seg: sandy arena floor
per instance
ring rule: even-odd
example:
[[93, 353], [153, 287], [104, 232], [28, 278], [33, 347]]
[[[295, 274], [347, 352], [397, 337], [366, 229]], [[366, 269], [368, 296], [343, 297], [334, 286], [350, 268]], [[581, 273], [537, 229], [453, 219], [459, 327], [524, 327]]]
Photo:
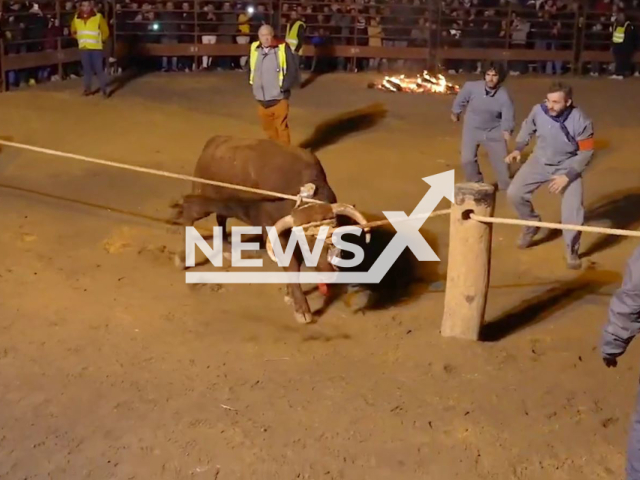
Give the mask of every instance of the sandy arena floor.
[[[490, 341], [476, 344], [439, 337], [447, 254], [448, 217], [430, 220], [423, 228], [443, 263], [422, 265], [423, 282], [383, 309], [353, 314], [348, 296], [334, 304], [314, 326], [297, 325], [278, 285], [184, 285], [184, 274], [173, 266], [171, 253], [181, 247], [181, 231], [162, 222], [170, 215], [169, 203], [190, 188], [186, 183], [5, 148], [0, 154], [0, 354], [0, 479], [387, 479], [418, 480], [483, 479], [554, 480], [622, 479], [626, 436], [638, 384], [638, 348], [632, 347], [617, 370], [606, 370], [596, 351], [611, 294], [619, 283], [625, 262], [638, 241], [585, 234], [582, 248], [588, 255], [583, 272], [566, 270], [560, 238], [522, 253], [513, 246], [519, 230], [499, 225], [494, 232], [492, 275], [487, 316]], [[109, 100], [80, 98], [80, 83], [70, 82], [0, 95], [1, 135], [26, 143], [189, 174], [205, 141], [213, 134], [262, 135], [249, 89], [242, 74], [151, 75], [133, 81]], [[341, 138], [325, 139], [318, 155], [339, 198], [376, 217], [383, 210], [412, 210], [428, 188], [420, 178], [454, 167], [459, 181], [459, 126], [448, 122], [452, 97], [387, 94], [367, 89], [367, 76], [326, 76], [293, 95], [291, 121], [296, 144], [308, 138], [319, 124], [381, 101], [387, 116]], [[576, 102], [594, 118], [600, 151], [586, 178], [586, 199], [592, 224], [636, 228], [640, 222], [640, 172], [637, 149], [640, 115], [630, 100], [640, 94], [639, 82], [575, 79]], [[543, 96], [549, 79], [509, 79], [519, 122]], [[545, 220], [558, 221], [559, 201], [543, 190], [534, 199]], [[514, 216], [501, 193], [496, 215]], [[487, 161], [482, 159], [488, 180], [494, 180]]]

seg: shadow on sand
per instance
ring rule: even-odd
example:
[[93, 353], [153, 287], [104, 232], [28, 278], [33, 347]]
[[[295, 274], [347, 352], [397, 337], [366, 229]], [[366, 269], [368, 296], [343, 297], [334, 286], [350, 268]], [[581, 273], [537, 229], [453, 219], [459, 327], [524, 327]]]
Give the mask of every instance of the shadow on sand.
[[308, 87], [316, 81], [319, 77], [323, 75], [323, 73], [317, 72], [311, 72], [304, 81], [302, 81], [300, 85], [300, 89], [304, 89]]
[[336, 143], [348, 135], [357, 132], [372, 128], [378, 124], [386, 117], [387, 111], [383, 104], [379, 103], [375, 103], [365, 107], [340, 114], [333, 117], [319, 124], [314, 130], [310, 137], [301, 142], [299, 146], [314, 153], [323, 148]]
[[107, 206], [99, 204], [62, 196], [43, 192], [27, 188], [10, 185], [0, 184], [0, 189], [33, 195], [40, 198], [44, 198], [82, 206], [106, 212], [119, 214], [142, 220], [150, 221], [168, 226], [174, 226], [176, 225], [166, 218], [162, 218], [131, 211], [119, 209], [111, 206]]
[[500, 340], [516, 332], [544, 321], [554, 314], [559, 312], [588, 295], [595, 294], [606, 286], [620, 282], [620, 276], [618, 272], [599, 270], [585, 270], [576, 278], [552, 287], [520, 304], [512, 308], [484, 326], [481, 333], [482, 340], [491, 342]]
[[[613, 193], [601, 198], [591, 205], [586, 207], [585, 224], [594, 224], [610, 228], [635, 230], [640, 224], [640, 189], [630, 189]], [[606, 250], [622, 242], [625, 237], [614, 235], [601, 235], [580, 254], [581, 258], [586, 258]], [[533, 243], [533, 247], [559, 239], [562, 235], [561, 230], [550, 230], [547, 234]]]
[[[586, 216], [586, 223], [592, 223], [601, 224], [605, 221], [609, 221], [607, 227], [621, 229], [636, 230], [640, 222], [640, 189], [632, 189], [618, 192], [602, 198], [588, 209]], [[623, 241], [626, 237], [610, 235], [601, 235], [584, 251], [583, 256], [586, 257], [609, 249]]]
[[108, 85], [109, 89], [109, 96], [112, 96], [123, 89], [129, 84], [136, 80], [154, 72], [153, 68], [140, 63], [135, 66], [122, 71], [122, 73], [110, 80]]
[[147, 75], [157, 71], [156, 59], [142, 54], [139, 45], [141, 41], [137, 36], [129, 36], [127, 40], [126, 44], [121, 44], [118, 54], [118, 62], [122, 69], [122, 73], [115, 77], [111, 78], [108, 85], [110, 97], [121, 90], [134, 81]]
[[[415, 300], [427, 290], [431, 284], [444, 278], [438, 271], [439, 262], [419, 262], [409, 248], [405, 248], [396, 259], [389, 270], [378, 283], [344, 286], [336, 294], [335, 302], [340, 297], [352, 311], [382, 310], [397, 305], [410, 303]], [[384, 228], [374, 228], [371, 233], [371, 242], [367, 244], [361, 239], [347, 234], [342, 237], [347, 241], [360, 245], [365, 253], [364, 259], [361, 264], [356, 267], [340, 270], [347, 272], [365, 272], [370, 270], [373, 265], [394, 238], [396, 231], [392, 226]], [[425, 229], [421, 229], [421, 234], [437, 254], [439, 248], [437, 235]], [[344, 250], [342, 254], [344, 259], [352, 259], [354, 255]], [[366, 218], [371, 221], [378, 220], [374, 215], [367, 214]]]

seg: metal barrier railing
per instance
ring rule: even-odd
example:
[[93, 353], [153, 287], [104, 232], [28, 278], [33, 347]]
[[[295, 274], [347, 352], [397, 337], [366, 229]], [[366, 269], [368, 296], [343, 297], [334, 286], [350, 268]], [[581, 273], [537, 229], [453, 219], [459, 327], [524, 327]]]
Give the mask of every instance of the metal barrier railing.
[[[342, 57], [354, 63], [361, 58], [422, 60], [429, 69], [441, 64], [485, 60], [496, 60], [538, 64], [553, 62], [569, 65], [574, 73], [580, 73], [586, 62], [612, 62], [609, 50], [612, 18], [610, 14], [591, 11], [583, 7], [551, 14], [513, 4], [500, 8], [453, 8], [446, 2], [431, 0], [411, 5], [399, 1], [388, 5], [341, 4], [321, 1], [303, 4], [284, 0], [265, 0], [254, 5], [198, 0], [137, 4], [120, 0], [104, 0], [97, 5], [108, 21], [111, 33], [107, 47], [109, 55], [120, 58], [130, 53], [132, 47], [139, 56], [192, 58], [197, 65], [199, 58], [247, 56], [249, 42], [257, 38], [257, 30], [262, 23], [272, 24], [280, 37], [284, 36], [286, 25], [294, 9], [307, 25], [304, 56]], [[64, 65], [80, 60], [76, 42], [69, 35], [69, 25], [75, 13], [73, 2], [61, 0], [44, 1], [41, 12], [29, 12], [18, 3], [2, 0], [0, 4], [1, 19], [0, 64], [3, 88], [7, 72], [51, 66], [62, 73]]]
[[[588, 63], [608, 63], [612, 61], [610, 50], [611, 46], [611, 38], [614, 21], [614, 16], [609, 12], [586, 11], [583, 15], [583, 27], [580, 42], [580, 60], [581, 64]], [[634, 55], [634, 63], [640, 63], [640, 51]]]

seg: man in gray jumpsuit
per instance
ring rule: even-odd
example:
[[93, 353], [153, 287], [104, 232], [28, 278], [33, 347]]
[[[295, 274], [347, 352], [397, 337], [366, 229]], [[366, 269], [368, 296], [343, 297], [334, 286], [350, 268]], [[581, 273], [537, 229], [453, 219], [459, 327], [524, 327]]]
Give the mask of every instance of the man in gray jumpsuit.
[[[535, 133], [537, 137], [535, 149], [527, 161], [516, 174], [507, 192], [507, 197], [521, 219], [540, 221], [540, 217], [533, 208], [531, 201], [532, 194], [543, 184], [549, 182], [549, 190], [553, 193], [562, 194], [561, 216], [563, 223], [582, 225], [584, 219], [582, 174], [593, 157], [594, 147], [592, 122], [582, 111], [573, 104], [571, 87], [561, 82], [554, 82], [549, 89], [545, 103], [534, 106], [531, 112], [524, 122], [516, 139], [516, 149], [504, 160], [508, 163], [520, 160], [521, 154]], [[563, 235], [566, 246], [568, 267], [572, 269], [581, 269], [581, 262], [579, 255], [580, 232], [564, 230]], [[518, 248], [528, 248], [540, 230], [538, 227], [525, 227], [518, 241]]]
[[[612, 297], [609, 308], [609, 319], [603, 331], [601, 346], [601, 354], [606, 367], [616, 367], [618, 357], [624, 354], [629, 344], [640, 331], [640, 247], [638, 247], [628, 261], [624, 278], [621, 286]], [[640, 480], [640, 395], [636, 403], [636, 407], [630, 431], [627, 454], [627, 480]]]
[[466, 181], [473, 182], [483, 182], [483, 176], [479, 168], [477, 154], [479, 145], [482, 144], [487, 151], [488, 155], [498, 179], [498, 186], [500, 190], [506, 190], [509, 186], [510, 181], [509, 168], [504, 162], [507, 152], [507, 143], [515, 127], [514, 108], [512, 101], [507, 91], [502, 85], [505, 75], [505, 71], [500, 64], [489, 63], [485, 68], [484, 80], [467, 82], [459, 92], [453, 104], [451, 119], [457, 123], [462, 112], [466, 106], [463, 128], [461, 152], [461, 161]]

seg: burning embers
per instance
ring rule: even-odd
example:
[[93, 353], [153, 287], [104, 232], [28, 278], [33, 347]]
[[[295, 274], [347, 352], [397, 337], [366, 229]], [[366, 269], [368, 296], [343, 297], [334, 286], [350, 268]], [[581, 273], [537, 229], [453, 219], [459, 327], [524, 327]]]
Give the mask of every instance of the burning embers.
[[443, 75], [438, 75], [435, 77], [425, 71], [420, 75], [418, 75], [414, 78], [407, 78], [403, 75], [397, 76], [386, 76], [382, 82], [369, 84], [369, 88], [374, 88], [386, 91], [395, 92], [424, 93], [431, 93], [454, 94], [459, 91], [459, 86], [447, 82]]

